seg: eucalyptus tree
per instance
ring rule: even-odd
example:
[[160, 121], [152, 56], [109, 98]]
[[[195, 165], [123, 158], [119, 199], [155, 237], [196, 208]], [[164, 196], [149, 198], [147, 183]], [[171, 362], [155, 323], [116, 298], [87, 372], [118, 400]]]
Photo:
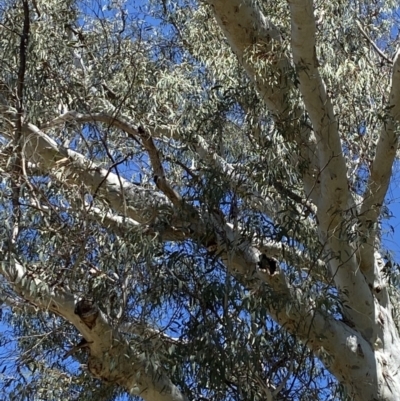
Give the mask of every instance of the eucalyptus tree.
[[1, 250], [1, 300], [4, 307], [1, 361], [2, 390], [12, 399], [114, 399], [130, 397], [156, 401], [201, 400], [396, 400], [400, 399], [397, 270], [388, 250], [383, 249], [381, 223], [387, 214], [385, 199], [397, 153], [400, 109], [400, 69], [397, 2], [300, 0], [280, 1], [229, 0], [155, 0], [147, 2], [102, 1], [6, 0], [0, 4]]

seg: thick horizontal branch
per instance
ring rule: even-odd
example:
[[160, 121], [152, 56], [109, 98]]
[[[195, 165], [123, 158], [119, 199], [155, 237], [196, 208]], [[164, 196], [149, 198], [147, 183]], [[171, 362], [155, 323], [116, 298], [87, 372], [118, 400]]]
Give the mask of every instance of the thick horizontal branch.
[[[235, 170], [235, 167], [213, 151], [203, 137], [197, 135], [189, 142], [201, 160], [208, 164], [210, 163], [222, 174], [229, 177], [229, 182], [232, 190], [249, 203], [250, 207], [273, 218], [282, 203], [280, 197], [282, 195], [290, 197], [299, 203], [299, 213], [316, 213], [314, 206], [307, 200], [285, 188], [279, 183], [273, 183], [271, 191], [276, 193], [276, 199], [274, 201], [266, 199], [253, 188], [250, 179], [243, 180], [243, 175]], [[151, 162], [156, 179], [156, 184], [173, 203], [177, 206], [181, 205], [182, 200], [179, 194], [169, 185], [161, 162], [159, 153], [156, 148], [152, 138], [163, 139], [165, 134], [168, 137], [183, 141], [179, 134], [171, 129], [170, 134], [164, 130], [160, 133], [158, 129], [145, 128], [146, 130], [124, 117], [119, 115], [114, 116], [106, 112], [82, 114], [74, 111], [70, 111], [65, 114], [43, 125], [44, 129], [54, 128], [65, 123], [66, 121], [75, 123], [96, 122], [104, 123], [124, 131], [131, 137], [142, 138], [144, 146], [149, 153]], [[285, 213], [279, 213], [278, 215], [281, 220], [285, 220]], [[308, 233], [313, 229], [308, 226]]]
[[[172, 204], [165, 195], [156, 192], [130, 183], [126, 180], [107, 170], [101, 168], [78, 153], [59, 145], [40, 130], [32, 124], [27, 124], [24, 129], [28, 134], [25, 140], [25, 150], [27, 159], [32, 160], [36, 163], [44, 165], [47, 169], [51, 169], [59, 166], [58, 162], [63, 161], [67, 168], [71, 170], [69, 180], [79, 184], [83, 183], [94, 191], [101, 189], [103, 197], [117, 213], [127, 217], [138, 223], [147, 224], [151, 222], [151, 213], [156, 217], [160, 210], [167, 210], [172, 216], [170, 223], [176, 222], [177, 228], [188, 232], [188, 236], [205, 239], [206, 226], [214, 226], [216, 230], [220, 229], [220, 221], [215, 227], [213, 216], [204, 214], [201, 221], [198, 213], [192, 214], [189, 219], [185, 216], [176, 213]], [[227, 238], [222, 234], [219, 241], [226, 243]], [[100, 219], [108, 216], [99, 215]]]
[[[232, 188], [236, 192], [240, 194], [246, 195], [247, 199], [251, 195], [251, 203], [255, 209], [267, 214], [271, 216], [275, 206], [269, 204], [263, 197], [252, 190], [244, 183], [239, 183], [239, 177], [235, 176], [234, 168], [221, 157], [212, 151], [202, 136], [196, 136], [193, 142], [194, 149], [201, 159], [207, 162], [211, 161], [217, 169], [231, 178]], [[67, 122], [85, 123], [86, 122], [99, 122], [120, 129], [129, 135], [138, 138], [144, 137], [140, 127], [122, 116], [114, 116], [106, 112], [83, 114], [74, 111], [70, 111], [65, 114], [45, 124], [40, 128], [44, 131], [59, 126]], [[179, 134], [172, 129], [169, 131], [148, 128], [151, 137], [161, 139], [165, 137], [181, 140]], [[151, 147], [150, 151], [153, 156], [153, 162], [154, 174], [162, 178], [165, 174], [159, 162], [157, 152], [154, 145], [148, 143], [147, 148]], [[145, 139], [150, 142], [150, 137]]]
[[103, 168], [76, 152], [59, 145], [52, 139], [32, 124], [28, 123], [24, 127], [25, 138], [24, 151], [26, 158], [37, 165], [48, 171], [52, 169], [64, 167], [68, 177], [67, 181], [79, 185], [83, 183], [95, 193], [106, 194], [106, 200], [114, 210], [140, 223], [145, 224], [158, 214], [159, 209], [172, 211], [172, 204], [164, 195], [152, 190], [131, 183], [122, 177]]

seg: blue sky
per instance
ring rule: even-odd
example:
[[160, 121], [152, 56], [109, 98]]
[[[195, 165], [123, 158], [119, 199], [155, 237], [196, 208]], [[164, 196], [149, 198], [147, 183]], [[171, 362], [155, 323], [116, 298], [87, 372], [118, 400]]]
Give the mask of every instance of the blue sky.
[[[383, 245], [390, 251], [392, 251], [395, 257], [395, 261], [400, 262], [400, 164], [396, 162], [393, 172], [393, 176], [387, 196], [387, 204], [392, 216], [391, 218], [383, 222]], [[141, 0], [134, 2], [137, 4], [146, 4], [147, 2]], [[0, 323], [0, 331], [4, 331], [5, 326]], [[7, 348], [0, 349], [0, 359], [1, 357], [1, 352], [7, 350]], [[156, 22], [148, 19], [146, 20], [149, 23]], [[2, 379], [0, 373], [0, 382]]]
[[383, 222], [383, 243], [384, 247], [393, 252], [396, 262], [400, 264], [400, 163], [396, 162], [393, 170], [393, 174], [389, 189], [386, 197], [387, 205], [391, 213], [391, 217]]

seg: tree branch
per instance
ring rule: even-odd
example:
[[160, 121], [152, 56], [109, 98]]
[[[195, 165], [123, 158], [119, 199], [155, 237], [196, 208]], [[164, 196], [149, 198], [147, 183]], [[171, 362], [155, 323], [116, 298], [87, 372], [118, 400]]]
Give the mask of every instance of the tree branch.
[[[68, 170], [76, 174], [69, 174], [68, 178], [69, 182], [73, 182], [78, 185], [83, 183], [89, 187], [94, 191], [99, 190], [107, 194], [107, 200], [114, 210], [133, 219], [143, 224], [149, 223], [149, 216], [157, 215], [160, 208], [172, 210], [172, 204], [165, 196], [150, 189], [146, 189], [136, 185], [132, 184], [128, 181], [105, 169], [100, 167], [75, 151], [65, 148], [57, 143], [32, 124], [29, 123], [24, 126], [25, 138], [24, 149], [26, 157], [43, 168], [49, 170], [58, 167], [56, 162], [60, 163], [64, 163]], [[121, 192], [129, 195], [130, 202], [126, 202]]]
[[225, 35], [232, 49], [238, 57], [239, 61], [254, 84], [261, 98], [271, 112], [278, 129], [286, 140], [295, 142], [298, 146], [301, 163], [305, 167], [302, 171], [306, 196], [316, 203], [319, 198], [319, 187], [316, 183], [319, 166], [316, 162], [315, 154], [316, 143], [310, 128], [301, 121], [304, 113], [303, 105], [290, 105], [291, 91], [295, 90], [295, 84], [289, 76], [292, 66], [283, 44], [283, 40], [279, 29], [264, 16], [255, 2], [251, 0], [206, 0], [211, 6], [218, 24]]
[[365, 30], [363, 28], [359, 20], [357, 20], [355, 21], [359, 29], [363, 35], [366, 39], [371, 45], [380, 57], [384, 60], [390, 65], [394, 62], [385, 55], [383, 51], [379, 49], [379, 48], [376, 44], [369, 36]]
[[315, 20], [313, 12], [313, 0], [304, 1], [296, 0], [290, 0], [290, 4], [292, 27], [292, 44], [293, 56], [299, 80], [299, 87], [316, 136], [320, 170], [320, 178], [323, 189], [318, 207], [318, 219], [325, 231], [334, 223], [334, 229], [342, 224], [341, 212], [349, 207], [351, 203], [350, 194], [348, 190], [346, 166], [342, 151], [338, 130], [338, 124], [334, 114], [333, 107], [318, 69], [315, 38]]
[[[285, 77], [285, 73], [290, 67], [289, 61], [283, 54], [281, 33], [278, 28], [265, 18], [253, 1], [247, 0], [233, 0], [229, 1], [219, 0], [207, 0], [212, 8], [218, 24], [224, 33], [232, 49], [238, 57], [240, 62], [246, 70], [249, 77], [253, 80], [262, 99], [278, 121], [285, 121], [291, 109], [288, 105], [288, 91], [291, 85]], [[269, 66], [262, 72], [255, 70], [255, 63], [250, 61], [246, 54], [254, 49], [256, 58], [263, 60], [267, 57]], [[276, 79], [265, 79], [272, 73]]]
[[333, 106], [319, 72], [316, 52], [315, 33], [316, 28], [312, 0], [290, 0], [290, 5], [292, 28], [292, 47], [294, 60], [299, 79], [299, 85], [305, 105], [310, 117], [317, 140], [318, 156], [321, 170], [319, 176], [322, 188], [317, 213], [319, 223], [320, 239], [326, 247], [326, 256], [331, 267], [331, 271], [343, 301], [348, 302], [358, 312], [350, 312], [352, 320], [361, 323], [360, 327], [365, 326], [365, 319], [360, 315], [373, 316], [374, 312], [372, 295], [359, 268], [354, 250], [350, 243], [348, 235], [350, 228], [347, 220], [348, 210], [354, 208], [354, 203], [348, 190], [347, 171], [338, 130], [338, 124], [333, 110]]
[[138, 127], [138, 132], [142, 140], [143, 145], [148, 153], [153, 170], [154, 176], [154, 180], [156, 185], [169, 199], [176, 207], [182, 207], [182, 198], [180, 194], [171, 187], [166, 178], [165, 171], [161, 161], [160, 155], [155, 145], [151, 134], [145, 132], [145, 131], [142, 127]]
[[[192, 210], [186, 211], [193, 217], [189, 219], [176, 210], [168, 198], [154, 190], [135, 185], [98, 165], [76, 152], [59, 145], [52, 139], [32, 124], [28, 123], [23, 127], [24, 139], [23, 151], [27, 159], [35, 165], [36, 169], [41, 169], [47, 171], [62, 167], [66, 170], [67, 182], [78, 186], [83, 184], [90, 188], [93, 193], [101, 193], [112, 208], [123, 217], [115, 216], [111, 218], [107, 215], [98, 214], [99, 220], [106, 219], [110, 224], [113, 219], [113, 225], [118, 224], [116, 220], [127, 218], [144, 225], [143, 232], [147, 235], [159, 235], [162, 241], [187, 239], [190, 233], [197, 233], [200, 237], [204, 237], [205, 227], [194, 215]], [[157, 222], [159, 214], [168, 214], [168, 224]], [[128, 124], [125, 128], [132, 132], [133, 128]]]
[[369, 180], [364, 195], [359, 217], [360, 227], [360, 251], [359, 256], [361, 269], [367, 277], [369, 283], [373, 285], [374, 279], [374, 257], [377, 228], [376, 226], [387, 191], [390, 181], [392, 168], [398, 148], [399, 141], [400, 101], [400, 48], [396, 54], [393, 61], [392, 79], [386, 118], [383, 125], [377, 145], [375, 157], [371, 166]]
[[[211, 150], [205, 140], [201, 136], [197, 135], [193, 143], [195, 149], [200, 158], [208, 162], [212, 161], [214, 166], [223, 173], [231, 176], [232, 189], [240, 194], [245, 194], [248, 196], [252, 191], [252, 204], [255, 209], [264, 212], [271, 216], [275, 208], [273, 205], [268, 206], [268, 202], [260, 195], [253, 191], [244, 183], [240, 183], [234, 173], [234, 168], [221, 157]], [[139, 132], [139, 126], [137, 126], [127, 119], [121, 116], [114, 116], [104, 112], [100, 113], [82, 114], [74, 111], [70, 111], [45, 124], [40, 128], [44, 131], [50, 129], [71, 121], [79, 123], [90, 122], [100, 122], [120, 129], [127, 133], [129, 137], [141, 137], [144, 135]], [[149, 129], [151, 137], [161, 139], [165, 136], [177, 140], [181, 140], [180, 135], [172, 130], [167, 133], [158, 129], [155, 130]], [[162, 177], [164, 173], [162, 166], [156, 159], [157, 150], [148, 143], [148, 146], [153, 156], [152, 162], [154, 173], [158, 177]], [[178, 202], [179, 200], [177, 196], [173, 196]], [[147, 141], [151, 140], [147, 137]]]
[[[221, 174], [229, 176], [229, 180], [232, 191], [248, 201], [253, 209], [266, 214], [270, 217], [276, 215], [277, 208], [279, 209], [282, 202], [278, 194], [289, 197], [299, 203], [299, 213], [316, 213], [315, 207], [312, 203], [291, 191], [278, 182], [274, 182], [272, 190], [277, 194], [276, 199], [272, 201], [266, 199], [254, 189], [251, 180], [244, 181], [241, 174], [235, 171], [234, 167], [224, 159], [212, 150], [203, 137], [196, 135], [192, 140], [191, 144], [201, 160], [212, 164]], [[132, 138], [141, 137], [146, 149], [149, 153], [154, 173], [157, 178], [156, 184], [165, 193], [175, 206], [179, 206], [182, 200], [179, 194], [170, 186], [165, 178], [165, 173], [161, 163], [159, 154], [154, 144], [153, 138], [158, 138], [163, 139], [165, 136], [177, 140], [182, 140], [181, 136], [172, 130], [168, 133], [164, 131], [161, 132], [157, 129], [146, 128], [150, 133], [151, 137], [148, 137], [146, 133], [141, 131], [141, 127], [134, 124], [126, 118], [122, 116], [112, 115], [106, 112], [98, 113], [81, 114], [74, 111], [70, 111], [42, 126], [43, 130], [53, 128], [65, 123], [67, 121], [73, 121], [77, 123], [92, 122], [100, 122], [120, 129], [126, 132]], [[285, 219], [285, 213], [278, 214], [281, 219]], [[312, 229], [308, 226], [309, 232]]]
[[[352, 201], [347, 185], [346, 166], [342, 153], [337, 124], [330, 101], [318, 70], [315, 51], [315, 26], [312, 1], [308, 0], [305, 5], [303, 1], [297, 0], [290, 3], [292, 18], [292, 49], [305, 105], [313, 125], [314, 132], [305, 124], [301, 122], [302, 108], [298, 105], [289, 105], [290, 91], [294, 89], [293, 83], [287, 76], [290, 63], [282, 47], [282, 40], [278, 29], [267, 20], [260, 11], [256, 3], [249, 0], [209, 0], [218, 23], [233, 50], [255, 84], [258, 91], [272, 113], [277, 125], [283, 129], [286, 140], [295, 140], [300, 149], [300, 154], [306, 167], [303, 177], [306, 194], [318, 207], [318, 216], [320, 231], [320, 240], [326, 248], [325, 258], [329, 263], [343, 302], [353, 305], [354, 310], [349, 311], [350, 319], [358, 320], [362, 328], [366, 325], [366, 320], [360, 316], [372, 316], [374, 312], [372, 296], [358, 267], [353, 248], [349, 244], [344, 213], [352, 206]], [[257, 56], [261, 64], [257, 66]], [[246, 54], [253, 55], [246, 58]]]
[[[44, 163], [48, 168], [52, 168], [56, 162], [64, 158], [70, 169], [76, 173], [76, 177], [70, 178], [78, 183], [85, 183], [94, 190], [101, 182], [104, 187], [104, 195], [114, 210], [140, 223], [146, 223], [143, 212], [148, 209], [149, 203], [157, 211], [159, 207], [168, 208], [173, 215], [173, 206], [165, 197], [152, 191], [133, 185], [122, 179], [121, 184], [115, 174], [100, 168], [76, 152], [64, 148], [56, 143], [32, 124], [26, 124], [24, 129], [27, 133], [25, 147], [35, 149], [34, 154], [28, 154], [30, 159], [36, 157], [40, 163]], [[257, 270], [260, 254], [260, 250], [253, 246], [252, 241], [243, 237], [230, 226], [211, 212], [200, 215], [192, 216], [192, 220], [189, 224], [188, 236], [206, 241], [204, 233], [208, 231], [204, 227], [213, 227], [214, 234], [218, 253], [227, 266], [230, 273], [236, 275], [238, 274], [246, 279], [251, 281], [258, 278], [270, 285], [272, 290], [279, 294], [286, 293], [291, 295], [283, 273], [278, 269], [278, 273], [270, 274], [266, 272]]]
[[162, 368], [155, 363], [148, 363], [145, 356], [136, 352], [111, 325], [105, 315], [98, 309], [96, 305], [86, 300], [79, 300], [73, 295], [60, 288], [51, 288], [43, 281], [29, 274], [25, 267], [13, 260], [5, 260], [4, 255], [0, 254], [0, 271], [9, 281], [18, 294], [44, 311], [48, 310], [60, 316], [76, 327], [86, 340], [90, 351], [88, 366], [89, 370], [93, 375], [109, 382], [121, 385], [131, 394], [139, 396], [145, 400], [152, 401], [187, 401], [185, 397], [166, 375]]

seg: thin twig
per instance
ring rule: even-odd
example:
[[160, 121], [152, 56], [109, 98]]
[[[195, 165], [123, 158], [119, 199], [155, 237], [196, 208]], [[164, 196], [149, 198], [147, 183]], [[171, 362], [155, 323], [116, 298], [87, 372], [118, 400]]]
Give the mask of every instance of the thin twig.
[[359, 29], [363, 35], [367, 40], [373, 47], [376, 52], [387, 62], [390, 64], [393, 64], [393, 62], [389, 57], [384, 54], [382, 50], [380, 50], [378, 46], [375, 43], [369, 36], [362, 27], [360, 22], [357, 20], [356, 19], [356, 23]]
[[159, 153], [150, 134], [146, 133], [144, 129], [140, 125], [138, 128], [138, 133], [142, 140], [144, 148], [147, 150], [150, 159], [154, 174], [154, 181], [156, 185], [171, 201], [175, 206], [182, 206], [182, 198], [180, 194], [171, 187], [166, 178], [165, 172], [161, 161]]
[[30, 20], [28, 0], [22, 0], [24, 13], [23, 31], [20, 37], [19, 60], [19, 65], [17, 81], [17, 93], [16, 106], [17, 112], [15, 128], [15, 146], [14, 169], [16, 176], [12, 183], [12, 199], [14, 220], [13, 225], [13, 232], [11, 238], [10, 249], [18, 234], [18, 230], [20, 215], [19, 203], [20, 189], [19, 180], [23, 173], [22, 163], [24, 162], [22, 155], [22, 130], [24, 107], [24, 84], [26, 69], [27, 50], [29, 39]]

